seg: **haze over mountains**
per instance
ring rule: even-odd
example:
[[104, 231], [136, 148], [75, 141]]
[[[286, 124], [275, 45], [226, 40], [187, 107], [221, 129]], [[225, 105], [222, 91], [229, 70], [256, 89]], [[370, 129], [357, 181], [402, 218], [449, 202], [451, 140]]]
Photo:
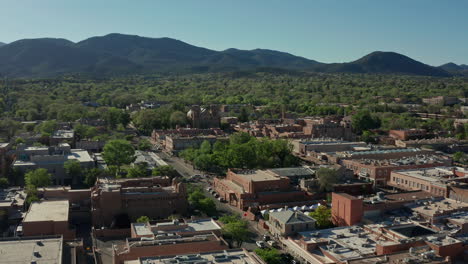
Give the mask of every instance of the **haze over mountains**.
[[25, 39], [6, 44], [0, 44], [0, 75], [11, 77], [51, 77], [66, 74], [113, 75], [139, 73], [172, 72], [179, 73], [232, 71], [243, 70], [252, 70], [260, 68], [277, 68], [289, 70], [336, 73], [342, 72], [353, 73], [398, 74], [432, 76], [438, 76], [443, 77], [468, 73], [468, 66], [450, 63], [437, 67], [427, 65], [400, 54], [392, 52], [373, 52], [355, 61], [347, 63], [335, 63], [327, 64], [282, 52], [263, 49], [247, 50], [229, 49], [222, 51], [216, 51], [191, 45], [181, 41], [169, 38], [150, 38], [119, 34], [110, 34], [105, 36], [93, 37], [76, 43], [63, 39], [44, 38], [40, 39]]

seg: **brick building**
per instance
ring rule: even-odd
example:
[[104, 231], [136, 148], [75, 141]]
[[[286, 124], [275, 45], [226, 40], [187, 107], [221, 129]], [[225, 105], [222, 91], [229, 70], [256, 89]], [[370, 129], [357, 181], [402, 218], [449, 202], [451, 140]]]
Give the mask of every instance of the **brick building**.
[[22, 223], [24, 236], [33, 236], [56, 235], [63, 235], [64, 239], [75, 239], [75, 229], [70, 229], [69, 216], [69, 202], [66, 200], [52, 200], [48, 201], [33, 202], [25, 215]]
[[396, 139], [403, 140], [418, 139], [423, 138], [426, 136], [427, 132], [425, 129], [407, 129], [403, 130], [390, 130], [389, 132], [389, 136], [394, 138]]
[[412, 192], [391, 194], [385, 194], [380, 192], [375, 195], [363, 197], [362, 198], [343, 193], [332, 193], [332, 220], [336, 226], [348, 226], [357, 224], [365, 218], [371, 218], [378, 217], [390, 211], [403, 208], [405, 206], [415, 202], [422, 202], [429, 201], [436, 198], [441, 199], [442, 197], [433, 195], [423, 191], [416, 191]]
[[391, 176], [388, 185], [403, 190], [409, 191], [416, 190], [420, 190], [428, 192], [438, 196], [449, 197], [450, 185], [457, 182], [468, 182], [468, 170], [458, 167], [435, 167], [431, 168], [402, 170], [395, 170], [391, 172]]
[[448, 264], [457, 259], [462, 260], [464, 248], [462, 240], [447, 236], [435, 236], [437, 231], [418, 224], [408, 222], [396, 225], [370, 224], [362, 226], [340, 227], [335, 228], [302, 232], [296, 237], [290, 237], [281, 241], [292, 255], [304, 263], [318, 263], [322, 264], [329, 263], [344, 264], [351, 263], [355, 264], [372, 263], [407, 263]]
[[185, 214], [188, 206], [186, 189], [185, 184], [177, 182], [175, 178], [171, 184], [169, 177], [154, 177], [150, 178], [120, 179], [98, 179], [91, 192], [91, 205], [92, 221], [94, 226], [110, 226], [117, 216], [125, 215], [132, 220], [144, 215], [154, 219], [161, 218], [165, 218], [173, 214]]
[[279, 175], [269, 170], [251, 170], [229, 169], [225, 179], [215, 178], [213, 184], [215, 191], [231, 205], [239, 208], [245, 210], [249, 207], [254, 207], [272, 204], [285, 204], [311, 200], [311, 198], [307, 193], [296, 188], [291, 185], [291, 180], [287, 177]]
[[341, 161], [342, 165], [351, 170], [354, 171], [355, 175], [360, 179], [372, 181], [376, 186], [385, 186], [390, 179], [391, 172], [395, 170], [413, 169], [420, 168], [427, 168], [441, 166], [451, 166], [451, 159], [442, 156], [434, 155], [420, 155], [418, 156], [413, 156], [402, 158], [390, 159], [392, 158], [384, 159], [369, 159], [371, 158], [344, 160]]
[[171, 233], [165, 233], [154, 239], [150, 238], [130, 238], [126, 239], [125, 243], [114, 247], [112, 256], [113, 256], [113, 264], [123, 264], [131, 260], [137, 260], [143, 258], [150, 258], [155, 257], [188, 254], [198, 254], [207, 252], [227, 250], [229, 248], [225, 241], [221, 239], [213, 233], [209, 234], [199, 234], [195, 235], [191, 234], [174, 235]]

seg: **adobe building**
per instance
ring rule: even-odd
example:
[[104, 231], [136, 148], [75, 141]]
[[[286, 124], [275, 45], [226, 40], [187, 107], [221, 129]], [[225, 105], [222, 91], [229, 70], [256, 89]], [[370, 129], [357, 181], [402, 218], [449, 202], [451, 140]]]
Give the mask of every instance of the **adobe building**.
[[141, 216], [147, 216], [152, 219], [165, 218], [173, 214], [177, 214], [184, 215], [187, 211], [188, 206], [186, 189], [185, 184], [179, 182], [175, 179], [171, 182], [168, 177], [152, 177], [150, 178], [116, 179], [98, 179], [95, 186], [91, 189], [91, 206], [92, 222], [95, 227], [99, 227], [110, 226], [117, 217], [123, 215], [131, 219], [136, 219]]
[[45, 201], [33, 202], [25, 215], [22, 223], [24, 236], [33, 236], [56, 235], [62, 235], [66, 239], [75, 239], [75, 229], [70, 229], [69, 216], [69, 202], [66, 200], [51, 200], [49, 201]]
[[388, 185], [399, 189], [409, 191], [420, 190], [428, 192], [438, 196], [449, 197], [450, 185], [461, 182], [468, 183], [468, 170], [460, 167], [434, 167], [432, 168], [400, 170], [395, 170], [391, 172], [391, 176]]
[[395, 139], [401, 140], [404, 141], [412, 139], [419, 139], [423, 138], [427, 135], [427, 131], [424, 129], [406, 129], [404, 130], [390, 130], [389, 132], [389, 136]]
[[307, 193], [292, 186], [290, 178], [279, 175], [270, 170], [253, 170], [229, 169], [225, 179], [215, 178], [213, 184], [214, 190], [231, 205], [246, 211], [248, 207], [264, 207], [268, 205], [275, 205], [281, 207], [285, 205], [296, 205], [313, 199]]
[[360, 159], [352, 159], [342, 160], [340, 163], [348, 169], [352, 170], [359, 179], [371, 181], [377, 186], [385, 186], [390, 180], [391, 171], [400, 170], [435, 167], [442, 166], [450, 166], [452, 162], [450, 158], [433, 154], [431, 155], [413, 155], [401, 158], [374, 159], [369, 157]]

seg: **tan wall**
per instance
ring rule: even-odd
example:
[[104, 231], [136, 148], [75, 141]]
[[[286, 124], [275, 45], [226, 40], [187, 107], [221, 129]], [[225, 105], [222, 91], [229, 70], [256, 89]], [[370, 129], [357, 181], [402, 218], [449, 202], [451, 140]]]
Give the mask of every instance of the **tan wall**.
[[114, 260], [114, 264], [122, 264], [126, 261], [131, 260], [135, 260], [142, 257], [160, 256], [169, 255], [174, 255], [191, 254], [207, 252], [225, 250], [229, 248], [223, 242], [219, 240], [214, 241], [208, 241], [167, 245], [144, 246], [138, 247], [133, 247], [126, 253], [119, 255], [115, 255]]

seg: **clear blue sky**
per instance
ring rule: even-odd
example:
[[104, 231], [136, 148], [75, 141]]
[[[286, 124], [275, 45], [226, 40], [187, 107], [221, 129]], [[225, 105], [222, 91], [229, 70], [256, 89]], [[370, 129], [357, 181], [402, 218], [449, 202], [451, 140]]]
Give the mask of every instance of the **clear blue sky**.
[[283, 51], [323, 62], [341, 62], [354, 60], [375, 50], [395, 51], [432, 65], [439, 65], [450, 61], [468, 64], [468, 1], [460, 0], [443, 1], [427, 0], [344, 0], [340, 1], [330, 0], [177, 0], [158, 1], [152, 0], [0, 0], [0, 42], [10, 42], [24, 38], [55, 37], [65, 38], [76, 42], [92, 36], [114, 33], [122, 33], [153, 37], [172, 37], [199, 46], [217, 50], [222, 50], [233, 47], [243, 49], [265, 48]]

